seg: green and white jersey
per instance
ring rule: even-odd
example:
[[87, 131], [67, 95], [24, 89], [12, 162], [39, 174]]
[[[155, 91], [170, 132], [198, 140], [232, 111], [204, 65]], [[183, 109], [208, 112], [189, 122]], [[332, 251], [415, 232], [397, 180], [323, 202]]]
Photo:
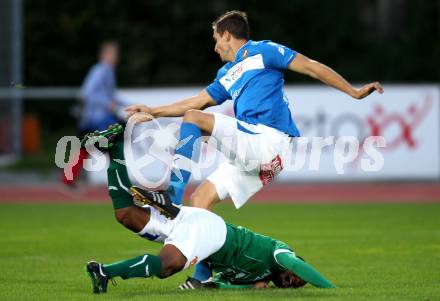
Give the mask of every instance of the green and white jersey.
[[270, 237], [258, 234], [243, 227], [227, 224], [227, 231], [226, 240], [221, 249], [204, 260], [210, 267], [213, 271], [218, 273], [216, 279], [222, 279], [235, 284], [251, 283], [266, 278], [274, 272], [280, 272], [286, 269], [277, 264], [274, 255], [281, 252], [293, 252], [290, 247], [285, 244]]

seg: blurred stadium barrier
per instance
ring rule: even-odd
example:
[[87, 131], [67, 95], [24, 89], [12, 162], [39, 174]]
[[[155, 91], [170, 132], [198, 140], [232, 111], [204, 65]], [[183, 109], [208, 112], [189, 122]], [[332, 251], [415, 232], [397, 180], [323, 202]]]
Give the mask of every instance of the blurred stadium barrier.
[[[30, 101], [45, 101], [53, 99], [62, 100], [71, 100], [78, 97], [78, 88], [28, 88], [17, 84], [6, 88], [0, 88], [0, 166], [11, 164], [19, 158], [23, 150], [23, 145], [24, 144], [29, 147], [25, 150], [36, 150], [39, 146], [35, 136], [39, 131], [39, 122], [45, 121], [35, 119], [31, 120], [33, 117], [24, 118], [23, 113], [23, 100]], [[27, 129], [23, 128], [23, 125], [27, 126]], [[29, 133], [32, 129], [33, 133]]]
[[20, 136], [21, 128], [21, 121], [22, 103], [21, 92], [18, 87], [22, 79], [22, 0], [4, 0], [0, 2], [0, 90], [4, 90], [0, 95], [0, 166], [7, 164], [16, 160], [21, 151], [21, 146], [20, 139], [15, 138]]

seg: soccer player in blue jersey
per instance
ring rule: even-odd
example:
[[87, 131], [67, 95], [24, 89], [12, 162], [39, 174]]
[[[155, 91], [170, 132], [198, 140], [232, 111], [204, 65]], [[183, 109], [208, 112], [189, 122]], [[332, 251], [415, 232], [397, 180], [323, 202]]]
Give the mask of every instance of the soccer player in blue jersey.
[[[170, 182], [166, 191], [156, 193], [147, 191], [146, 196], [153, 206], [157, 206], [163, 211], [174, 205], [179, 207], [182, 203], [182, 196], [191, 174], [191, 161], [197, 161], [200, 147], [200, 137], [203, 133], [216, 139], [218, 150], [223, 152], [229, 160], [223, 164], [198, 187], [191, 197], [191, 205], [208, 209], [221, 200], [229, 196], [237, 207], [241, 206], [255, 193], [271, 181], [283, 168], [283, 158], [289, 151], [292, 138], [299, 137], [300, 133], [293, 120], [283, 88], [284, 84], [283, 74], [286, 69], [308, 75], [357, 99], [362, 99], [375, 91], [384, 92], [379, 82], [370, 83], [358, 89], [352, 86], [341, 76], [332, 69], [285, 46], [269, 41], [253, 41], [249, 39], [249, 28], [246, 13], [238, 11], [230, 11], [219, 17], [213, 24], [213, 37], [215, 41], [215, 51], [226, 64], [220, 68], [214, 81], [197, 95], [166, 106], [152, 107], [141, 105], [130, 106], [126, 109], [128, 117], [133, 116], [140, 123], [159, 117], [172, 117], [183, 116], [183, 122], [180, 129], [180, 143], [175, 153]], [[228, 99], [234, 100], [235, 119], [221, 114], [202, 112], [205, 108], [221, 104]]]
[[[248, 199], [282, 171], [284, 160], [292, 150], [292, 140], [300, 135], [293, 119], [283, 89], [284, 83], [283, 74], [286, 69], [312, 77], [349, 95], [356, 99], [363, 99], [375, 91], [384, 92], [379, 82], [371, 83], [356, 89], [334, 70], [283, 45], [268, 41], [252, 41], [249, 37], [249, 27], [246, 13], [238, 11], [230, 11], [217, 18], [213, 24], [214, 50], [226, 64], [220, 68], [214, 81], [197, 95], [166, 106], [152, 107], [141, 105], [134, 105], [126, 108], [127, 116], [135, 118], [137, 122], [145, 122], [157, 117], [174, 117], [183, 116], [183, 122], [180, 129], [180, 141], [176, 149], [169, 183], [165, 191], [142, 191], [145, 202], [172, 218], [182, 203], [182, 196], [191, 175], [191, 165], [198, 160], [202, 133], [215, 139], [218, 150], [224, 154], [228, 160], [220, 165], [193, 193], [190, 200], [192, 206], [209, 209], [223, 199], [230, 197], [237, 208], [241, 207]], [[205, 108], [221, 104], [231, 98], [234, 102], [235, 118], [215, 113], [202, 112]]]

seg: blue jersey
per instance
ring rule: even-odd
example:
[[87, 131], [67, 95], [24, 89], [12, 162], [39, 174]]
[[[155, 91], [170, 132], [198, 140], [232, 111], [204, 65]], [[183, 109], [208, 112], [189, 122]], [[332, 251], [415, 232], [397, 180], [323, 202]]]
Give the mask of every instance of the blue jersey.
[[252, 124], [262, 124], [274, 128], [291, 136], [296, 137], [301, 136], [294, 122], [288, 105], [288, 101], [283, 89], [284, 83], [283, 75], [284, 71], [295, 57], [297, 53], [293, 50], [285, 46], [268, 41], [250, 41], [240, 48], [236, 55], [235, 60], [226, 64], [218, 71], [216, 79], [206, 89], [209, 95], [214, 99], [217, 104], [221, 104], [228, 99], [234, 99], [234, 111], [237, 119]]

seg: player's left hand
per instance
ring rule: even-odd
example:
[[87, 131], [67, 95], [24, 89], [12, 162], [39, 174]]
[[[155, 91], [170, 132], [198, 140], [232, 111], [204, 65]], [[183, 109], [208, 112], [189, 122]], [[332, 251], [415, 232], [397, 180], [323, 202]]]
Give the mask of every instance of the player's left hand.
[[154, 115], [153, 117], [151, 114], [144, 112], [138, 112], [133, 114], [132, 114], [129, 119], [129, 122], [134, 122], [136, 125], [141, 123], [150, 121], [154, 119]]
[[352, 96], [353, 97], [357, 99], [362, 99], [366, 97], [375, 91], [376, 91], [381, 94], [384, 92], [383, 88], [379, 82], [373, 82], [375, 83], [371, 83], [364, 86], [359, 89], [355, 89], [355, 91]]

